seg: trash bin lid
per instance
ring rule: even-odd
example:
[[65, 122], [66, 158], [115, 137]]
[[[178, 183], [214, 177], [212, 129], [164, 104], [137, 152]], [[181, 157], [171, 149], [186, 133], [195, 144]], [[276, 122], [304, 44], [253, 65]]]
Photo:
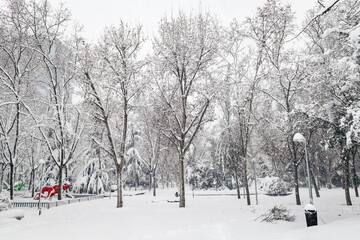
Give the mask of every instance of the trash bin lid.
[[317, 211], [314, 205], [310, 204], [306, 204], [304, 208], [306, 212], [307, 211], [315, 211], [313, 212]]

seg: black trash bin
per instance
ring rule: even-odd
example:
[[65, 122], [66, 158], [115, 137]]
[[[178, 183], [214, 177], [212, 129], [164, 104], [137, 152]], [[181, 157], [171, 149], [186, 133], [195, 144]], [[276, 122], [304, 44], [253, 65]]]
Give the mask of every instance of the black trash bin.
[[307, 204], [305, 207], [305, 215], [306, 219], [307, 227], [315, 226], [318, 225], [317, 216], [317, 211], [314, 205], [310, 204]]

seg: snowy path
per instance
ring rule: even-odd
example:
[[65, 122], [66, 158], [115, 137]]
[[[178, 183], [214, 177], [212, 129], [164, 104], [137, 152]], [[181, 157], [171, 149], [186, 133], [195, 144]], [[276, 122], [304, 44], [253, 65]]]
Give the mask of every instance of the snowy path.
[[[124, 209], [115, 209], [115, 198], [78, 203], [44, 210], [42, 215], [38, 217], [36, 209], [25, 209], [25, 218], [20, 221], [13, 219], [0, 223], [0, 239], [5, 240], [52, 239], [50, 240], [94, 239], [98, 240], [103, 239], [109, 240], [116, 239], [154, 239], [158, 240], [195, 239], [213, 240], [230, 239], [248, 239], [257, 240], [278, 238], [283, 239], [316, 239], [308, 236], [315, 234], [317, 239], [338, 239], [341, 233], [339, 229], [343, 230], [350, 229], [349, 235], [354, 234], [360, 224], [360, 200], [353, 197], [353, 206], [349, 207], [344, 205], [343, 192], [340, 188], [329, 191], [325, 189], [321, 191], [322, 198], [314, 200], [319, 212], [319, 227], [306, 228], [303, 206], [294, 205], [294, 195], [282, 197], [272, 197], [260, 195], [260, 204], [256, 206], [246, 206], [244, 198], [239, 200], [232, 196], [193, 197], [188, 190], [187, 205], [186, 209], [179, 209], [177, 203], [169, 203], [165, 200], [173, 199], [174, 190], [159, 191], [159, 196], [155, 198], [148, 194], [124, 198]], [[296, 217], [296, 221], [291, 223], [286, 222], [266, 223], [254, 220], [276, 204], [284, 204]], [[305, 205], [307, 198], [306, 189], [302, 189], [302, 199]]]

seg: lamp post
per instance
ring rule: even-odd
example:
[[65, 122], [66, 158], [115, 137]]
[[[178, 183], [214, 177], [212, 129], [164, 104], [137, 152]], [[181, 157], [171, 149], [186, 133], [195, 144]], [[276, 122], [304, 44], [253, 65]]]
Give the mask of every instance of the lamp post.
[[308, 184], [309, 194], [310, 204], [313, 204], [313, 200], [312, 189], [310, 178], [309, 164], [308, 157], [307, 149], [307, 145], [305, 137], [301, 134], [300, 133], [296, 133], [293, 138], [294, 143], [295, 142], [299, 142], [304, 143], [305, 150], [305, 154], [306, 166], [307, 170]]
[[44, 169], [45, 162], [42, 158], [40, 161], [39, 159], [39, 164], [42, 165], [42, 170], [39, 177], [39, 198], [38, 205], [39, 215], [41, 215], [41, 200], [42, 190], [41, 192], [42, 188], [41, 190], [42, 184], [42, 180]]

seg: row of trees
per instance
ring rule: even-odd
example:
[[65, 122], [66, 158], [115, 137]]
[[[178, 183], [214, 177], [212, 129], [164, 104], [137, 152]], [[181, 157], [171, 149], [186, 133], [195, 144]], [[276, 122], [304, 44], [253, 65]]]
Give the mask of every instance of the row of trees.
[[[359, 22], [360, 1], [337, 1], [331, 6], [316, 6], [308, 12], [304, 27], [297, 29], [291, 7], [276, 0], [269, 1], [257, 10], [255, 15], [242, 22], [235, 20], [224, 28], [211, 13], [186, 14], [180, 11], [176, 17], [161, 19], [156, 36], [149, 40], [143, 35], [141, 26], [132, 27], [124, 22], [106, 28], [96, 44], [90, 44], [81, 35], [81, 28], [69, 30], [70, 13], [63, 5], [53, 9], [47, 1], [11, 0], [2, 8], [0, 22], [0, 180], [7, 178], [10, 185], [10, 198], [14, 197], [14, 179], [26, 179], [34, 194], [35, 183], [39, 183], [42, 169], [55, 176], [61, 189], [64, 179], [71, 180], [77, 190], [97, 192], [108, 188], [114, 178], [117, 184], [117, 207], [123, 207], [122, 191], [124, 183], [136, 188], [146, 181], [155, 196], [159, 178], [162, 185], [177, 183], [180, 194], [180, 207], [185, 207], [185, 183], [189, 182], [194, 187], [236, 187], [240, 198], [240, 181], [246, 194], [247, 204], [251, 204], [249, 185], [256, 175], [276, 176], [294, 185], [296, 204], [301, 204], [299, 190], [305, 179], [303, 147], [293, 142], [294, 133], [300, 132], [307, 137], [310, 149], [311, 177], [317, 193], [321, 186], [344, 186], [347, 205], [351, 205], [349, 190], [351, 182], [357, 192], [356, 160], [359, 131], [359, 102], [358, 98], [359, 60]], [[46, 159], [46, 166], [40, 168], [39, 159]], [[147, 48], [146, 41], [152, 41], [152, 49]]]

